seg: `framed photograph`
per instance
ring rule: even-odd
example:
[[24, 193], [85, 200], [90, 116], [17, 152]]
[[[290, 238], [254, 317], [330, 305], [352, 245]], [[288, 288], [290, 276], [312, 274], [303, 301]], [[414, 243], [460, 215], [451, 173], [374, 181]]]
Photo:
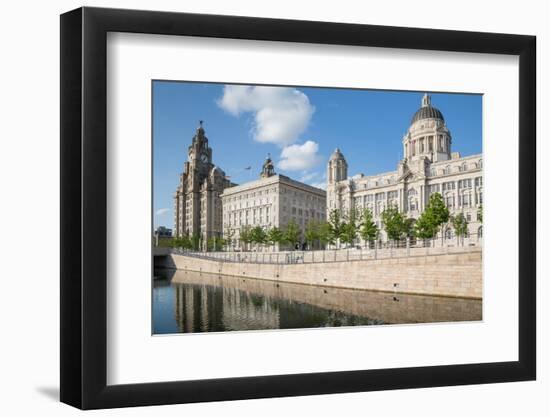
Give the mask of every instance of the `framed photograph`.
[[241, 17], [93, 8], [81, 8], [61, 15], [61, 401], [83, 409], [197, 402], [532, 380], [536, 377], [535, 38], [529, 36]]

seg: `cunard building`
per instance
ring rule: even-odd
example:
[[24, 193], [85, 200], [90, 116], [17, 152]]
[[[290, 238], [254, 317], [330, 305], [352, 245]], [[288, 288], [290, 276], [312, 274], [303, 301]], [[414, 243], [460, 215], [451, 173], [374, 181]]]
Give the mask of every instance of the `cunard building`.
[[221, 195], [226, 188], [232, 185], [223, 171], [212, 163], [212, 149], [209, 144], [201, 121], [192, 140], [191, 144], [188, 148], [188, 159], [184, 164], [184, 169], [180, 176], [179, 184], [174, 195], [174, 232], [176, 237], [189, 236], [199, 236], [203, 239], [222, 235], [222, 206]]
[[295, 180], [275, 172], [273, 163], [269, 155], [265, 161], [258, 179], [241, 185], [225, 189], [222, 196], [223, 204], [223, 214], [224, 234], [227, 238], [231, 237], [232, 248], [238, 247], [238, 241], [242, 228], [246, 226], [253, 227], [259, 226], [266, 230], [275, 227], [283, 229], [292, 221], [300, 228], [302, 235], [308, 222], [314, 220], [319, 222], [325, 220], [326, 208], [326, 191]]
[[[403, 159], [398, 163], [397, 170], [369, 176], [359, 174], [348, 178], [348, 165], [342, 152], [338, 149], [332, 154], [327, 167], [327, 215], [335, 208], [346, 214], [353, 206], [357, 209], [370, 208], [378, 227], [382, 226], [380, 214], [389, 206], [394, 206], [411, 218], [418, 218], [427, 205], [431, 194], [436, 192], [441, 194], [451, 214], [463, 213], [469, 223], [468, 230], [469, 236], [478, 239], [482, 237], [482, 226], [477, 216], [478, 208], [483, 202], [482, 154], [463, 157], [457, 152], [452, 152], [452, 137], [441, 112], [432, 105], [430, 95], [424, 94], [420, 109], [413, 115], [409, 129], [402, 139], [403, 151]], [[446, 238], [452, 238], [452, 228], [449, 224], [442, 230]], [[383, 230], [380, 239], [385, 240]]]

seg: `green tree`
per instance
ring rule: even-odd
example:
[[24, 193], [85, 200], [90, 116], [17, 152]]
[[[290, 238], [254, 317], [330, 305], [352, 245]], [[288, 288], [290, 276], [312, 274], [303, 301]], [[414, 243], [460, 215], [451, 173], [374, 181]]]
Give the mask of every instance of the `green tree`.
[[426, 246], [426, 241], [433, 238], [437, 234], [438, 228], [432, 214], [432, 212], [428, 206], [426, 209], [420, 216], [416, 221], [414, 227], [414, 233], [416, 237], [422, 239], [424, 243], [424, 246]]
[[284, 233], [277, 227], [273, 227], [268, 230], [266, 234], [266, 243], [270, 244], [270, 245], [274, 246], [277, 244], [282, 244], [284, 241]]
[[207, 240], [207, 251], [219, 251], [223, 249], [227, 242], [224, 238], [217, 236], [213, 236]]
[[307, 243], [310, 250], [313, 248], [315, 241], [319, 240], [319, 224], [316, 220], [312, 219], [307, 223], [304, 234], [304, 237]]
[[188, 235], [184, 235], [183, 237], [179, 239], [181, 247], [182, 247], [185, 249], [193, 249], [193, 243]]
[[[441, 226], [448, 222], [450, 218], [449, 211], [444, 202], [440, 193], [433, 193], [430, 197], [425, 210], [416, 221], [412, 230], [415, 236], [424, 240], [424, 245], [426, 245], [426, 240], [434, 238], [438, 231], [443, 229]], [[443, 231], [442, 234], [442, 240], [443, 238]]]
[[264, 230], [261, 226], [256, 226], [250, 230], [250, 240], [257, 245], [257, 249], [266, 242], [266, 234]]
[[318, 230], [318, 234], [320, 243], [323, 245], [323, 248], [326, 248], [326, 245], [331, 244], [335, 244], [335, 239], [333, 234], [332, 231], [331, 225], [327, 222], [321, 222], [319, 225]]
[[402, 238], [406, 230], [405, 219], [395, 206], [391, 206], [382, 211], [381, 218], [384, 224], [384, 227], [387, 234], [389, 240], [393, 241], [397, 241]]
[[349, 210], [349, 211], [341, 227], [340, 237], [341, 241], [347, 245], [351, 245], [357, 237], [358, 227], [358, 218], [357, 211], [353, 208]]
[[200, 247], [201, 239], [199, 234], [193, 234], [190, 239], [191, 244], [191, 248], [189, 248], [195, 250], [199, 250], [201, 249]]
[[224, 235], [224, 237], [226, 245], [224, 246], [229, 247], [231, 247], [233, 243], [233, 239], [236, 231], [229, 226], [227, 226]]
[[443, 198], [440, 193], [434, 193], [430, 196], [428, 204], [427, 210], [430, 210], [431, 214], [435, 227], [441, 230], [442, 239], [443, 241], [443, 231], [441, 226], [449, 221], [450, 216], [449, 211], [444, 202]]
[[454, 230], [457, 237], [463, 245], [464, 240], [464, 236], [466, 236], [468, 232], [468, 223], [463, 213], [460, 213], [455, 216], [451, 216], [451, 222]]
[[249, 225], [243, 225], [240, 230], [239, 239], [242, 244], [244, 244], [243, 250], [245, 251], [248, 249], [248, 245], [252, 242], [251, 230], [251, 226]]
[[347, 248], [347, 246], [352, 244], [354, 240], [357, 236], [357, 228], [353, 223], [349, 222], [343, 222], [340, 237], [340, 242], [346, 245]]
[[284, 241], [290, 244], [293, 250], [294, 250], [296, 245], [300, 242], [300, 237], [301, 233], [300, 229], [294, 220], [291, 220], [286, 226], [284, 233]]
[[414, 236], [414, 228], [416, 221], [416, 219], [412, 218], [404, 218], [404, 232], [405, 236], [410, 238]]
[[341, 214], [339, 209], [333, 209], [329, 215], [329, 220], [330, 230], [332, 235], [332, 239], [338, 246], [341, 237], [343, 221]]
[[378, 238], [379, 232], [378, 226], [376, 224], [373, 220], [373, 216], [371, 210], [367, 208], [365, 208], [362, 214], [362, 219], [360, 229], [360, 234], [363, 240], [367, 242], [371, 246], [374, 241]]

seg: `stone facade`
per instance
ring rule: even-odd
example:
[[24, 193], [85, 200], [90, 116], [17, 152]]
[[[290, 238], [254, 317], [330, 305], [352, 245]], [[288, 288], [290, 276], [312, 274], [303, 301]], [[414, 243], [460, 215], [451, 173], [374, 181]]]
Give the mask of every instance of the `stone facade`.
[[[394, 206], [411, 218], [418, 218], [425, 208], [431, 194], [437, 192], [441, 194], [451, 214], [463, 213], [469, 223], [468, 230], [470, 237], [482, 238], [482, 226], [477, 216], [478, 210], [483, 201], [482, 154], [461, 157], [457, 152], [451, 152], [452, 139], [451, 134], [440, 111], [432, 105], [430, 96], [426, 94], [422, 100], [422, 106], [413, 116], [410, 127], [402, 140], [404, 158], [398, 163], [396, 171], [367, 176], [360, 174], [348, 178], [348, 166], [343, 154], [338, 148], [331, 156], [327, 166], [327, 217], [331, 210], [337, 209], [344, 213], [353, 208], [360, 210], [367, 208], [373, 213], [374, 220], [381, 230], [380, 237], [382, 241], [387, 240], [382, 227], [380, 214], [389, 206]], [[442, 230], [446, 239], [453, 239], [452, 227], [448, 225]]]
[[292, 219], [303, 231], [309, 220], [325, 221], [326, 217], [326, 195], [325, 191], [275, 173], [271, 159], [268, 157], [265, 162], [260, 175], [260, 179], [237, 186], [225, 189], [222, 195], [224, 237], [231, 237], [233, 250], [239, 246], [237, 242], [242, 226], [248, 226], [252, 227], [259, 226], [265, 229], [277, 227], [283, 230]]
[[215, 236], [222, 236], [222, 206], [221, 195], [226, 188], [232, 185], [223, 171], [212, 163], [212, 149], [209, 144], [201, 121], [192, 140], [192, 144], [188, 148], [188, 160], [184, 164], [184, 169], [180, 176], [179, 184], [174, 195], [174, 233], [176, 237], [189, 236], [198, 236], [203, 240]]
[[160, 267], [245, 278], [252, 278], [325, 287], [333, 287], [390, 292], [481, 299], [483, 295], [482, 274], [482, 253], [480, 247], [470, 247], [460, 253], [416, 256], [373, 260], [340, 261], [326, 263], [282, 264], [227, 262], [174, 254], [164, 257], [157, 266]]

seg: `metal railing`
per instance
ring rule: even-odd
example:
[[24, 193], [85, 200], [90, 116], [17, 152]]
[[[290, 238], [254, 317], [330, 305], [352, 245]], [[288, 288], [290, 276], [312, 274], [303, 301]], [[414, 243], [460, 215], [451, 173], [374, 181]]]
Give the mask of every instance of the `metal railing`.
[[434, 239], [426, 242], [420, 241], [413, 244], [407, 241], [381, 246], [377, 244], [370, 248], [362, 247], [304, 251], [300, 250], [292, 251], [270, 251], [266, 247], [266, 251], [249, 251], [203, 252], [187, 250], [178, 248], [170, 250], [175, 254], [223, 262], [270, 264], [287, 264], [320, 263], [398, 258], [432, 255], [437, 255], [470, 252], [477, 252], [481, 250], [481, 239], [474, 242], [456, 242], [452, 244], [445, 240]]

